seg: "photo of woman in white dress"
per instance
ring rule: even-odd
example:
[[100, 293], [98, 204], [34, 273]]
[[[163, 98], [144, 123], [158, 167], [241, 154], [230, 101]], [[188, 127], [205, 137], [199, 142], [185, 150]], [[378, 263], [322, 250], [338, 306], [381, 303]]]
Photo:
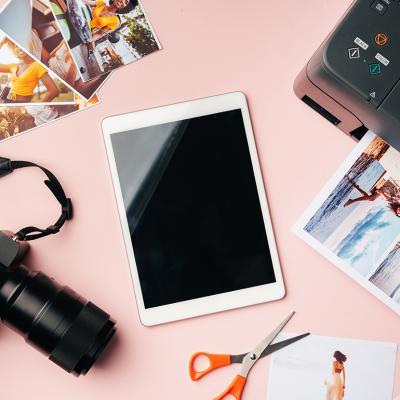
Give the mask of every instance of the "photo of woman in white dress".
[[326, 379], [325, 383], [327, 387], [327, 393], [326, 400], [343, 400], [344, 396], [346, 381], [346, 373], [344, 364], [347, 360], [347, 356], [340, 351], [336, 351], [333, 356], [334, 360], [332, 366], [332, 372], [330, 378]]

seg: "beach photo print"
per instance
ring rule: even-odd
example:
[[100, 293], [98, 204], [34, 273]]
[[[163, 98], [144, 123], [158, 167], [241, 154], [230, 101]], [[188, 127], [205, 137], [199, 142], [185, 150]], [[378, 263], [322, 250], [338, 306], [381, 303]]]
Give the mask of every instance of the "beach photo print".
[[145, 13], [141, 2], [137, 0], [49, 0], [50, 5], [63, 36], [69, 47], [82, 78], [85, 82], [107, 73], [138, 60], [160, 49], [160, 44]]
[[316, 198], [294, 227], [295, 233], [337, 266], [352, 277], [400, 315], [400, 241], [400, 153], [372, 133], [367, 133], [328, 184]]
[[[312, 335], [272, 355], [267, 400], [273, 400], [293, 399], [298, 400], [393, 400], [393, 392], [397, 344], [317, 336]], [[282, 334], [278, 339], [286, 339], [294, 335]]]
[[58, 10], [58, 6], [53, 1], [41, 0], [10, 0], [5, 6], [0, 14], [0, 29], [14, 42], [34, 59], [53, 73], [58, 76], [61, 81], [81, 97], [88, 100], [96, 93], [107, 78], [108, 74], [100, 76], [87, 82], [83, 81], [81, 72], [76, 65], [67, 43], [62, 34], [60, 28], [64, 24], [57, 22], [52, 9]]

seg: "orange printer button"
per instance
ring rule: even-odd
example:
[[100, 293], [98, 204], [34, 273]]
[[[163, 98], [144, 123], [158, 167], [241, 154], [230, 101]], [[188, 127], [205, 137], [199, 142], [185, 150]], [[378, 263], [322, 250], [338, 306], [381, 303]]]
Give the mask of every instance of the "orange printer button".
[[384, 46], [388, 43], [389, 39], [387, 35], [384, 33], [378, 33], [375, 37], [375, 43], [379, 46]]

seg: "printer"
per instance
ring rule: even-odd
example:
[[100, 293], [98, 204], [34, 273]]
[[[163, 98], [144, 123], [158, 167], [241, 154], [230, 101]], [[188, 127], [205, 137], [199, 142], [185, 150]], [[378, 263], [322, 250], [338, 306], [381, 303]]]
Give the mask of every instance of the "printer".
[[355, 0], [341, 20], [312, 57], [295, 81], [294, 91], [301, 100], [343, 131], [359, 141], [369, 129], [400, 151], [400, 0]]

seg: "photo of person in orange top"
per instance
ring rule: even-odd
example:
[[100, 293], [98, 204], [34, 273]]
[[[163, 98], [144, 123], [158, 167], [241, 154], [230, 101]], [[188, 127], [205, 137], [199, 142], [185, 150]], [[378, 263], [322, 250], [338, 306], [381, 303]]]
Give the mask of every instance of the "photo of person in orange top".
[[346, 383], [346, 373], [344, 364], [347, 360], [347, 356], [340, 351], [336, 351], [333, 355], [334, 359], [332, 367], [332, 373], [330, 377], [326, 380], [327, 392], [326, 400], [343, 400], [345, 391]]
[[13, 104], [34, 103], [47, 104], [67, 104], [74, 103], [75, 99], [74, 93], [54, 77], [51, 76], [46, 68], [36, 61], [5, 36], [0, 39], [0, 82], [1, 88], [0, 101], [4, 103]]
[[82, 0], [84, 4], [92, 7], [92, 18], [90, 22], [90, 26], [92, 30], [107, 30], [112, 31], [120, 27], [122, 23], [121, 20], [120, 15], [129, 13], [129, 12], [133, 11], [138, 4], [138, 0], [116, 0], [107, 2], [104, 0]]
[[83, 80], [86, 82], [99, 76], [110, 72], [115, 69], [138, 60], [160, 49], [161, 47], [148, 19], [143, 10], [141, 0], [50, 0], [50, 5], [62, 34], [70, 49]]

